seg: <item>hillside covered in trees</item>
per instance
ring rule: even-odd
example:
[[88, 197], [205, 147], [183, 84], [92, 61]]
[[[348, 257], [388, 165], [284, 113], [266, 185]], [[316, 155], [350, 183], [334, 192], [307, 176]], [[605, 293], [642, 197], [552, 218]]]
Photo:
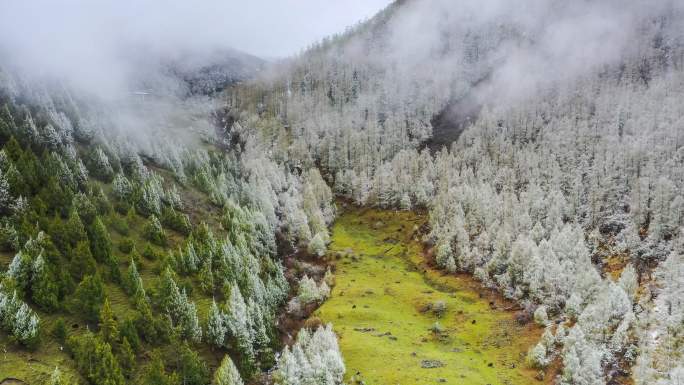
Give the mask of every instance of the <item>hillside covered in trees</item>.
[[[425, 240], [434, 253], [434, 263], [451, 273], [466, 272], [518, 303], [547, 326], [551, 340], [543, 340], [530, 352], [533, 365], [543, 368], [560, 359], [562, 370], [556, 381], [565, 384], [599, 384], [630, 376], [636, 384], [677, 384], [682, 375], [682, 229], [684, 169], [680, 139], [684, 114], [684, 14], [681, 5], [673, 1], [626, 2], [609, 1], [547, 2], [523, 7], [516, 3], [493, 2], [409, 1], [396, 2], [371, 20], [315, 45], [248, 86], [233, 88], [227, 94], [228, 109], [238, 121], [227, 130], [244, 141], [258, 143], [277, 160], [296, 168], [317, 167], [336, 195], [362, 205], [408, 210], [427, 209], [430, 215], [430, 234]], [[433, 123], [458, 139], [449, 146], [434, 149]]]
[[[136, 382], [147, 384], [208, 384], [214, 368], [221, 362], [215, 382], [234, 384], [272, 366], [280, 343], [275, 326], [276, 315], [291, 291], [278, 256], [277, 244], [294, 245], [324, 236], [334, 214], [330, 191], [316, 170], [296, 175], [256, 152], [236, 152], [226, 148], [211, 131], [198, 134], [197, 144], [187, 145], [169, 135], [147, 135], [146, 151], [139, 148], [141, 141], [101, 121], [110, 117], [62, 89], [26, 83], [4, 71], [0, 130], [0, 194], [2, 218], [1, 242], [3, 271], [0, 289], [0, 318], [2, 341], [12, 354], [37, 356], [37, 363], [23, 368], [5, 359], [0, 367], [0, 377], [19, 377], [31, 383], [67, 383], [120, 384]], [[323, 329], [316, 336], [317, 340], [330, 338]]]
[[525, 6], [505, 1], [398, 0], [372, 18], [311, 46], [300, 54], [268, 65], [256, 58], [225, 51], [203, 63], [188, 53], [155, 67], [141, 66], [133, 87], [116, 98], [100, 98], [54, 79], [32, 77], [0, 61], [0, 342], [5, 350], [0, 360], [0, 381], [14, 378], [32, 384], [340, 384], [347, 378], [334, 327], [303, 319], [331, 295], [336, 257], [326, 255], [339, 205], [427, 212], [427, 225], [414, 231], [429, 265], [448, 275], [467, 274], [514, 304], [520, 325], [535, 322], [545, 330], [526, 355], [526, 365], [555, 383], [585, 385], [624, 383], [674, 385], [684, 381], [684, 149], [684, 8], [678, 1], [528, 1]]

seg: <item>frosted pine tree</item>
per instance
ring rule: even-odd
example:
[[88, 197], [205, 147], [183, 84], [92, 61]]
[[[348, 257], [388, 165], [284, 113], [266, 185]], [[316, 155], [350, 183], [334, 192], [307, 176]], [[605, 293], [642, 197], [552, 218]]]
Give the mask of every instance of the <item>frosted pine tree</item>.
[[13, 279], [16, 286], [22, 290], [26, 289], [30, 283], [32, 267], [31, 257], [25, 251], [19, 251], [12, 260], [7, 271], [7, 276]]
[[285, 348], [278, 358], [277, 363], [277, 367], [273, 377], [278, 385], [300, 385], [302, 382], [300, 372], [301, 372], [300, 367], [294, 355], [290, 350], [289, 346], [286, 346]]
[[58, 146], [60, 144], [61, 140], [59, 135], [52, 124], [47, 124], [42, 130], [41, 140], [44, 145], [50, 149], [55, 150]]
[[92, 157], [92, 170], [94, 170], [95, 176], [102, 179], [109, 182], [114, 171], [110, 163], [109, 157], [105, 153], [100, 147], [97, 147]]
[[39, 330], [39, 319], [35, 313], [24, 303], [22, 303], [14, 318], [14, 323], [12, 333], [20, 342], [26, 345], [32, 345], [37, 341]]
[[165, 199], [169, 204], [172, 207], [177, 210], [182, 210], [184, 206], [180, 193], [179, 193], [176, 185], [174, 184], [170, 189], [166, 191]]
[[327, 293], [322, 293], [314, 280], [306, 275], [299, 282], [298, 292], [297, 296], [302, 303], [309, 303], [323, 300], [329, 293], [329, 288], [327, 289]]
[[128, 201], [131, 196], [133, 189], [131, 182], [126, 178], [126, 176], [120, 173], [115, 176], [112, 186], [114, 194], [118, 199], [124, 201]]
[[0, 283], [0, 327], [4, 330], [11, 333], [13, 326], [14, 319], [14, 315], [18, 309], [18, 306], [16, 302], [16, 293], [13, 297], [4, 292], [4, 289]]
[[325, 254], [327, 248], [323, 233], [319, 232], [312, 238], [308, 245], [308, 252], [313, 255], [321, 257]]
[[301, 330], [291, 350], [287, 347], [278, 358], [274, 377], [277, 385], [302, 385], [306, 384], [329, 385], [341, 385], [346, 370], [332, 326], [329, 325], [325, 327], [321, 326], [313, 333], [306, 329]]
[[161, 213], [161, 199], [163, 192], [160, 183], [155, 178], [151, 178], [143, 185], [142, 192], [142, 196], [138, 203], [138, 209], [145, 215], [153, 214], [158, 215]]
[[2, 170], [0, 168], [0, 214], [9, 214], [13, 201], [10, 191], [10, 187], [8, 182]]
[[231, 334], [237, 341], [239, 349], [247, 361], [253, 361], [255, 357], [253, 346], [253, 342], [248, 314], [247, 306], [238, 286], [234, 283], [231, 287], [230, 297], [228, 304], [229, 308], [227, 316], [225, 318], [228, 328]]
[[80, 186], [84, 186], [87, 184], [88, 178], [88, 171], [85, 165], [81, 159], [79, 158], [77, 162], [76, 168], [76, 172], [75, 177], [79, 185]]
[[202, 333], [195, 304], [188, 300], [185, 289], [182, 289], [177, 297], [175, 297], [173, 306], [175, 310], [171, 312], [173, 318], [181, 330], [182, 335], [194, 342], [199, 342], [201, 339]]
[[208, 342], [217, 347], [223, 347], [227, 330], [224, 320], [224, 316], [218, 307], [215, 301], [212, 301], [212, 304], [208, 318], [207, 325], [207, 338]]
[[[202, 337], [202, 330], [200, 326], [196, 305], [192, 302], [186, 300], [186, 304], [183, 318], [183, 322], [185, 331], [185, 335], [191, 340], [196, 343], [200, 342]], [[185, 292], [182, 293], [185, 295]]]

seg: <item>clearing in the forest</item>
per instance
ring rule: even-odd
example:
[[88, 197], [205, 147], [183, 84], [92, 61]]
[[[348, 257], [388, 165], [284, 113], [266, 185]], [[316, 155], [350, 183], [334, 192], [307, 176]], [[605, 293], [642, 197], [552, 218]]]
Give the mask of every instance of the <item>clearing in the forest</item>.
[[515, 321], [513, 312], [505, 309], [508, 304], [483, 290], [469, 277], [443, 274], [430, 268], [425, 262], [416, 229], [425, 222], [425, 218], [410, 212], [393, 212], [365, 209], [348, 211], [340, 216], [334, 226], [328, 259], [336, 266], [336, 282], [331, 297], [313, 314], [325, 322], [332, 322], [337, 333], [347, 368], [346, 382], [351, 384], [384, 385], [406, 384], [417, 385], [441, 383], [470, 385], [527, 384], [541, 383], [535, 378], [539, 373], [525, 366], [525, 356], [529, 348], [539, 340], [542, 329], [534, 325], [520, 325]]

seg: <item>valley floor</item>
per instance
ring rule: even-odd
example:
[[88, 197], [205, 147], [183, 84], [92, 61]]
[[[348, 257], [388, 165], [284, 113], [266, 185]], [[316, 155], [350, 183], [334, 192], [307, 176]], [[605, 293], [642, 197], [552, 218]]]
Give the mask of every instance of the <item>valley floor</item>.
[[[335, 268], [336, 283], [331, 296], [313, 315], [325, 323], [333, 323], [347, 367], [346, 383], [364, 383], [369, 385], [422, 384], [446, 383], [457, 384], [526, 384], [541, 383], [536, 372], [525, 365], [525, 354], [539, 339], [543, 329], [533, 324], [521, 325], [515, 321], [511, 304], [478, 287], [477, 283], [467, 276], [445, 275], [429, 267], [418, 239], [419, 228], [427, 219], [415, 213], [354, 209], [342, 214], [335, 223], [328, 257]], [[547, 374], [545, 382], [550, 382], [553, 376]]]

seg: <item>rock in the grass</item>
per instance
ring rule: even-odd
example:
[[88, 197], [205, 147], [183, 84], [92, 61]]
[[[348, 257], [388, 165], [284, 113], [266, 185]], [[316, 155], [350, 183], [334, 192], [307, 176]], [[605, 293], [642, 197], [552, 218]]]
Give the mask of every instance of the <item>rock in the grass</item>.
[[422, 360], [421, 363], [421, 367], [424, 368], [439, 368], [444, 366], [444, 363], [438, 360]]
[[4, 379], [0, 382], [0, 385], [17, 385], [28, 384], [24, 381], [16, 378], [9, 377]]
[[375, 331], [375, 328], [366, 327], [364, 328], [354, 328], [354, 331], [366, 333]]
[[374, 230], [378, 230], [385, 226], [384, 222], [380, 221], [376, 221], [372, 226], [372, 227]]

